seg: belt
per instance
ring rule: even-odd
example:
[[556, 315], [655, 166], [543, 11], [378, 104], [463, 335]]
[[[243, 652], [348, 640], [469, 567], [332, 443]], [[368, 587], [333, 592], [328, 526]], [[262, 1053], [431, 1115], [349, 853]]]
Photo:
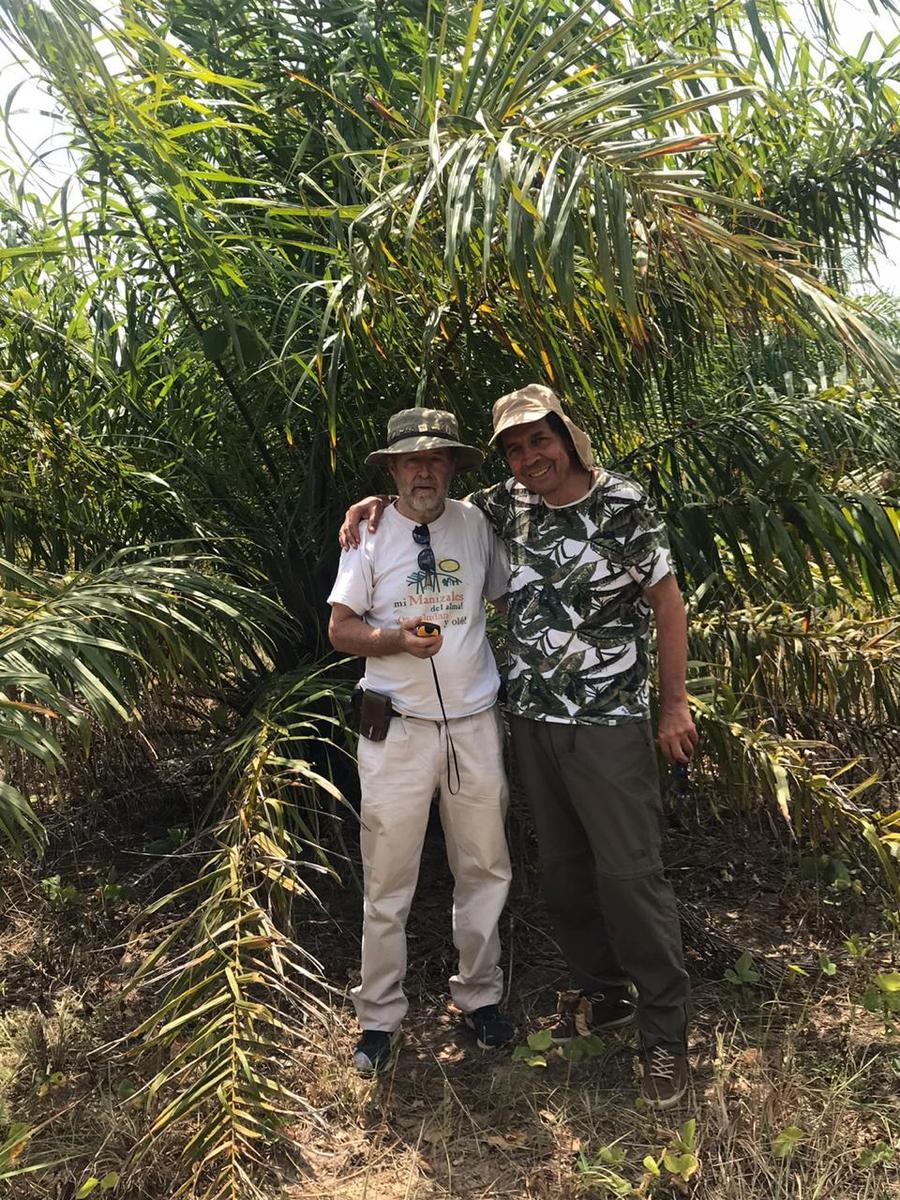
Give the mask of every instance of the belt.
[[[398, 711], [396, 715], [400, 716], [402, 719], [435, 724], [439, 726], [443, 725], [446, 721], [442, 718], [424, 718], [410, 714], [406, 714]], [[465, 717], [447, 718], [446, 723], [450, 723], [459, 720], [468, 719]]]

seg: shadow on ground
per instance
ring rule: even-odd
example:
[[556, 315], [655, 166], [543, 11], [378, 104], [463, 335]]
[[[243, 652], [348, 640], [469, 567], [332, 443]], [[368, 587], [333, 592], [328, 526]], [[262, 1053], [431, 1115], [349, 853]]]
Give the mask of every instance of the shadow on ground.
[[[804, 963], [806, 976], [788, 970], [778, 989], [728, 985], [699, 948], [687, 946], [696, 1006], [691, 1041], [693, 1088], [671, 1113], [651, 1114], [639, 1102], [633, 1035], [610, 1036], [596, 1056], [572, 1063], [553, 1050], [543, 1066], [528, 1066], [505, 1052], [480, 1052], [448, 999], [446, 980], [455, 967], [450, 937], [451, 886], [439, 824], [431, 822], [409, 928], [408, 1014], [402, 1049], [390, 1074], [377, 1081], [360, 1080], [348, 1065], [357, 1027], [346, 995], [357, 969], [360, 898], [352, 887], [328, 889], [322, 915], [305, 931], [335, 986], [344, 992], [331, 1025], [297, 1072], [297, 1084], [315, 1107], [316, 1119], [295, 1129], [305, 1159], [289, 1187], [291, 1199], [391, 1200], [594, 1197], [695, 1195], [717, 1200], [755, 1200], [812, 1194], [858, 1200], [895, 1200], [900, 1191], [890, 1173], [900, 1138], [900, 1045], [859, 1003], [867, 974], [889, 960], [892, 943], [878, 905], [852, 897], [842, 907], [824, 903], [820, 889], [799, 880], [795, 851], [763, 817], [759, 823], [706, 826], [687, 815], [669, 830], [666, 859], [680, 899], [735, 948], [781, 964]], [[522, 1040], [549, 1023], [558, 989], [569, 985], [542, 906], [528, 820], [514, 806], [510, 836], [517, 870], [502, 929], [508, 1010]], [[841, 944], [851, 934], [871, 952], [857, 960]], [[836, 964], [834, 976], [809, 966], [820, 962]], [[697, 1129], [688, 1150], [691, 1120]]]

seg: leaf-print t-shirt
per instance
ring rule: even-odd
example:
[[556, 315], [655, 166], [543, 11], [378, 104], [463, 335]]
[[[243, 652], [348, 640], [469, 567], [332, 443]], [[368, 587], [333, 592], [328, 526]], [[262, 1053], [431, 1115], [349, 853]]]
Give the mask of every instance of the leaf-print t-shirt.
[[513, 480], [471, 494], [469, 500], [483, 511], [506, 546], [510, 562], [507, 696], [510, 712], [535, 719], [572, 723], [611, 725], [648, 719], [647, 642], [651, 610], [642, 591], [671, 573], [669, 546], [664, 524], [637, 483], [613, 472], [601, 471], [592, 489], [576, 503], [554, 507]]

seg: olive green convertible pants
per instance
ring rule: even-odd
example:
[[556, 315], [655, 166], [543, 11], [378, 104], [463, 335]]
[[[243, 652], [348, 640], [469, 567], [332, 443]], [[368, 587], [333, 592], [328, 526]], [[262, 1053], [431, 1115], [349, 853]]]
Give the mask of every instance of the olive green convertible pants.
[[518, 778], [533, 813], [543, 873], [545, 899], [557, 940], [577, 987], [588, 993], [621, 994], [631, 980], [638, 991], [637, 1023], [646, 1046], [661, 1044], [674, 1051], [683, 1052], [690, 996], [674, 893], [664, 873], [660, 855], [661, 804], [654, 747], [649, 722], [635, 722], [612, 726], [567, 724], [512, 716], [510, 722]]

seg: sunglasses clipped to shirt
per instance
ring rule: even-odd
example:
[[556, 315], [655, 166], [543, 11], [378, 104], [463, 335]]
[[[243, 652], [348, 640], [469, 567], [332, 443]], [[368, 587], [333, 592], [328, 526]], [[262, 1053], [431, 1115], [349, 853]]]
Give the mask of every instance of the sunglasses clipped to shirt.
[[427, 525], [422, 524], [414, 527], [412, 533], [413, 540], [418, 546], [422, 547], [418, 553], [417, 562], [419, 569], [429, 575], [433, 576], [437, 574], [435, 557], [430, 540], [430, 531]]

